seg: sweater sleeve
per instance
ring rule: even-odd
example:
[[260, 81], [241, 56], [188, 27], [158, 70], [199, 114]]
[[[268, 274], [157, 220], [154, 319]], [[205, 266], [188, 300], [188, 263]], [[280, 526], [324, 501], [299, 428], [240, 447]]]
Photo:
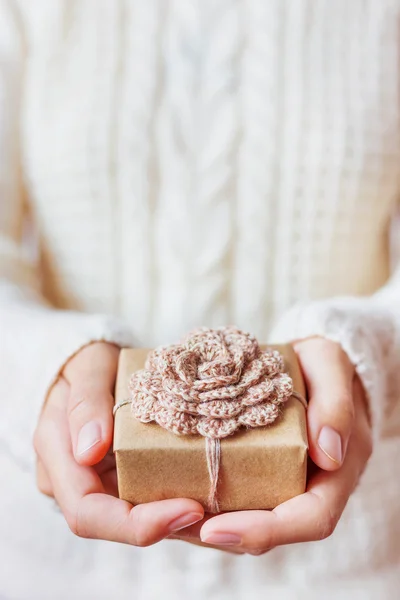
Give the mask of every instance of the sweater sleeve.
[[386, 285], [369, 297], [341, 297], [296, 304], [280, 317], [270, 335], [271, 340], [282, 343], [317, 335], [327, 338], [340, 344], [349, 357], [362, 381], [368, 398], [375, 442], [387, 432], [398, 425], [391, 421], [398, 419], [400, 399], [400, 264]]
[[82, 347], [93, 341], [109, 341], [122, 346], [133, 344], [131, 333], [124, 323], [111, 316], [57, 310], [51, 307], [40, 293], [40, 278], [37, 268], [25, 251], [23, 241], [24, 205], [20, 172], [19, 131], [19, 101], [23, 92], [24, 42], [14, 5], [6, 0], [1, 0], [0, 7], [0, 452], [5, 451], [11, 452], [21, 465], [28, 467], [33, 465], [32, 435], [44, 399], [49, 388], [68, 359]]

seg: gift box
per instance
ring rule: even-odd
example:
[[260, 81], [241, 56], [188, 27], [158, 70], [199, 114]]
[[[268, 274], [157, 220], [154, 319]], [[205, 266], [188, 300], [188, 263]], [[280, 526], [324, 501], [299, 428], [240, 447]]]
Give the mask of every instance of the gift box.
[[[250, 429], [243, 427], [220, 441], [220, 458], [217, 493], [219, 511], [252, 509], [271, 509], [283, 502], [305, 491], [306, 481], [307, 452], [306, 408], [301, 399], [305, 397], [305, 387], [300, 368], [293, 348], [289, 345], [267, 347], [279, 351], [284, 360], [284, 370], [292, 377], [294, 394], [285, 403], [277, 419], [270, 425]], [[114, 434], [114, 448], [118, 481], [119, 497], [135, 505], [162, 499], [185, 497], [195, 499], [208, 509], [210, 486], [210, 473], [205, 450], [205, 438], [200, 435], [178, 435], [154, 422], [144, 423], [135, 418], [129, 401], [130, 393], [129, 385], [132, 374], [143, 368], [149, 351], [145, 349], [123, 349], [120, 354], [115, 397], [116, 404]]]

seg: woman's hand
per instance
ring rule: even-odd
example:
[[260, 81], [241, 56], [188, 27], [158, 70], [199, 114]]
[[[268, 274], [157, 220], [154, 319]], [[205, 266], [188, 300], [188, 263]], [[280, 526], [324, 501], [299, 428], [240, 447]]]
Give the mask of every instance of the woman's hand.
[[370, 424], [362, 385], [345, 353], [338, 344], [321, 338], [310, 338], [293, 344], [301, 365], [308, 389], [309, 403], [307, 418], [309, 441], [309, 454], [316, 467], [310, 475], [306, 492], [280, 505], [270, 512], [257, 510], [221, 514], [180, 532], [176, 537], [190, 541], [201, 541], [224, 549], [242, 553], [261, 554], [276, 546], [323, 539], [332, 534], [348, 500], [355, 487], [371, 453], [372, 448]]
[[81, 537], [98, 538], [141, 546], [147, 546], [203, 518], [204, 512], [200, 504], [191, 499], [174, 499], [134, 506], [118, 498], [115, 464], [111, 449], [113, 429], [113, 395], [119, 352], [116, 346], [105, 343], [94, 343], [81, 350], [67, 364], [61, 377], [53, 387], [45, 405], [34, 436], [34, 444], [37, 455], [37, 481], [39, 489], [44, 493], [54, 497], [60, 507], [71, 530]]
[[305, 378], [309, 396], [308, 429], [311, 458], [317, 467], [310, 477], [306, 493], [281, 504], [272, 511], [247, 511], [223, 514], [203, 520], [204, 512], [200, 504], [190, 499], [167, 500], [134, 507], [126, 502], [118, 499], [114, 459], [110, 452], [113, 424], [112, 411], [114, 386], [119, 351], [115, 346], [103, 343], [92, 344], [81, 351], [68, 363], [61, 378], [53, 388], [40, 418], [35, 437], [35, 448], [38, 455], [38, 485], [42, 492], [55, 497], [72, 531], [83, 537], [99, 538], [144, 546], [154, 543], [168, 536], [207, 544], [238, 553], [261, 554], [278, 545], [323, 539], [332, 533], [371, 453], [371, 434], [363, 388], [347, 356], [338, 344], [321, 338], [312, 338], [294, 344]]

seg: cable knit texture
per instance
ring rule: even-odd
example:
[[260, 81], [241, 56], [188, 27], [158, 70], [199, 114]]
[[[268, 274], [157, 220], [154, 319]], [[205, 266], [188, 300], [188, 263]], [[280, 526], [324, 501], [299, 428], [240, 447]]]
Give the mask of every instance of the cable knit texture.
[[[400, 584], [400, 480], [392, 473], [400, 454], [400, 275], [391, 274], [388, 228], [400, 194], [399, 0], [34, 0], [0, 0], [0, 463], [7, 490], [0, 497], [1, 531], [0, 596], [25, 600], [111, 598], [150, 600], [165, 596], [229, 599], [264, 597], [266, 588], [273, 598], [396, 598]], [[376, 451], [333, 536], [324, 542], [280, 548], [261, 558], [237, 558], [169, 542], [144, 551], [72, 538], [62, 520], [33, 489], [31, 436], [47, 390], [67, 359], [84, 345], [98, 339], [150, 347], [170, 343], [195, 326], [217, 327], [231, 322], [261, 340], [282, 341], [318, 334], [340, 342], [354, 363], [369, 395]]]

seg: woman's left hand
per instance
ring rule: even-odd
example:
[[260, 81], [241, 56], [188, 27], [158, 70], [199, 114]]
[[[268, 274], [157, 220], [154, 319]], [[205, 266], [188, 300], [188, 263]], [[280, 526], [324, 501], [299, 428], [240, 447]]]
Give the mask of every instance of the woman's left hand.
[[309, 454], [316, 467], [309, 478], [306, 492], [278, 506], [272, 511], [257, 510], [226, 513], [211, 517], [179, 533], [179, 538], [194, 542], [198, 541], [238, 553], [262, 554], [276, 546], [324, 539], [332, 534], [351, 494], [355, 488], [371, 454], [372, 448], [371, 430], [364, 390], [352, 364], [339, 344], [322, 338], [315, 337], [293, 343], [304, 374], [309, 398], [307, 417], [309, 444]]

